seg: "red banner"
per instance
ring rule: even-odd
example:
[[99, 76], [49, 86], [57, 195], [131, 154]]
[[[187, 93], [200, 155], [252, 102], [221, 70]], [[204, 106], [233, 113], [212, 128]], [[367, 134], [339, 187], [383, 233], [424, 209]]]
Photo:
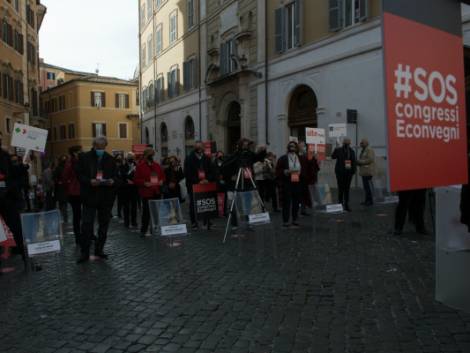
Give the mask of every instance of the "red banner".
[[384, 35], [388, 142], [389, 171], [391, 191], [426, 188], [467, 183], [467, 146], [463, 42], [461, 37], [390, 13], [384, 12]]

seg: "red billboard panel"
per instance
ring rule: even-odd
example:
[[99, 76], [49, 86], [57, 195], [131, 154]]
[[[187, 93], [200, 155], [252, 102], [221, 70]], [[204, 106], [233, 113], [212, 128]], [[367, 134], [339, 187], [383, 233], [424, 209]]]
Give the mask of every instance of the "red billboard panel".
[[460, 36], [386, 12], [383, 16], [387, 114], [389, 171], [391, 191], [427, 188], [457, 184], [465, 184], [467, 180], [467, 146], [463, 44]]

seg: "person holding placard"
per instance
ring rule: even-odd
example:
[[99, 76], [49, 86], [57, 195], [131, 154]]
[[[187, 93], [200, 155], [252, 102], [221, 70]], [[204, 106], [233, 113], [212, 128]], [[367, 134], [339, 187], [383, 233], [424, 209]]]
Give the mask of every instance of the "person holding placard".
[[[280, 157], [277, 163], [276, 170], [276, 174], [281, 186], [282, 204], [283, 227], [287, 228], [290, 226], [293, 228], [297, 228], [300, 226], [297, 222], [300, 201], [301, 185], [301, 177], [302, 169], [299, 155], [298, 154], [298, 144], [292, 140], [287, 147], [287, 154]], [[289, 221], [292, 214], [292, 222], [289, 226]]]
[[95, 256], [106, 260], [108, 257], [104, 252], [104, 248], [107, 237], [108, 228], [111, 216], [111, 210], [113, 206], [116, 194], [117, 174], [117, 170], [114, 158], [109, 154], [105, 150], [108, 143], [106, 137], [101, 136], [94, 139], [93, 143], [93, 147], [89, 152], [81, 154], [77, 166], [77, 175], [80, 182], [80, 192], [83, 205], [82, 230], [80, 237], [81, 255], [77, 262], [80, 264], [88, 261], [90, 248], [93, 234], [95, 218], [97, 215], [98, 221], [98, 237], [95, 243]]
[[135, 185], [138, 187], [142, 202], [141, 237], [146, 237], [150, 221], [150, 217], [149, 200], [161, 199], [161, 188], [165, 181], [166, 180], [164, 172], [160, 165], [154, 161], [155, 153], [154, 148], [147, 148], [144, 152], [142, 161], [138, 165], [135, 172], [134, 181]]
[[355, 151], [350, 147], [351, 141], [349, 138], [344, 138], [342, 146], [335, 149], [331, 157], [332, 159], [336, 160], [335, 172], [337, 180], [338, 190], [338, 203], [342, 204], [346, 212], [351, 212], [349, 205], [349, 199], [350, 187], [352, 179], [356, 172], [356, 164], [357, 166]]

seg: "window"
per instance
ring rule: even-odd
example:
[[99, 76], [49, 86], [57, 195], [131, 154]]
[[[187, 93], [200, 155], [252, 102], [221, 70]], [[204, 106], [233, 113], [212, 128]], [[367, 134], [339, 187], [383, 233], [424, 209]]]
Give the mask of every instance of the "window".
[[93, 137], [106, 136], [106, 124], [104, 123], [93, 123], [92, 126], [92, 135]]
[[13, 46], [13, 31], [12, 26], [5, 20], [7, 19], [3, 19], [2, 26], [2, 40], [7, 44], [11, 46]]
[[163, 36], [163, 32], [162, 24], [160, 24], [157, 26], [156, 33], [156, 40], [155, 44], [156, 48], [156, 53], [158, 56], [161, 52], [163, 48], [162, 42]]
[[168, 97], [171, 98], [175, 97], [179, 95], [179, 71], [178, 67], [174, 67], [168, 74]]
[[74, 139], [75, 137], [75, 125], [73, 124], [69, 124], [68, 127], [68, 138], [70, 139]]
[[20, 104], [24, 104], [24, 98], [23, 85], [22, 81], [18, 80], [15, 80], [14, 82], [15, 94], [15, 103]]
[[301, 45], [302, 21], [302, 0], [296, 0], [280, 8], [275, 11], [275, 49], [277, 53], [281, 53], [285, 51]]
[[178, 34], [177, 33], [177, 13], [175, 10], [170, 16], [169, 40], [170, 44], [176, 41], [177, 39]]
[[140, 13], [141, 19], [140, 17], [141, 23], [142, 28], [145, 25], [146, 21], [145, 22], [146, 17], [146, 13], [145, 6], [144, 4], [141, 8]]
[[91, 92], [91, 106], [100, 108], [106, 106], [105, 101], [105, 93], [103, 92]]
[[27, 22], [33, 29], [35, 26], [35, 14], [33, 10], [31, 8], [29, 4], [27, 4], [26, 7], [26, 12]]
[[121, 94], [121, 93], [115, 95], [115, 107], [117, 108], [124, 109], [128, 109], [129, 107], [129, 95], [127, 94]]
[[3, 97], [4, 99], [8, 99], [10, 101], [14, 101], [14, 81], [12, 77], [6, 74], [2, 74]]
[[148, 0], [147, 3], [147, 21], [150, 21], [153, 15], [153, 13], [152, 0]]
[[33, 116], [38, 116], [38, 95], [37, 91], [33, 88], [32, 90], [31, 88], [31, 96], [33, 112]]
[[66, 127], [65, 125], [61, 125], [59, 129], [59, 132], [60, 140], [65, 140], [67, 138], [66, 133]]
[[12, 118], [6, 118], [5, 125], [7, 135], [8, 134], [10, 134], [12, 130], [11, 119]]
[[183, 81], [185, 91], [188, 91], [196, 87], [197, 87], [198, 82], [198, 69], [196, 64], [196, 60], [197, 59], [193, 58], [183, 63], [183, 67], [184, 83]]
[[142, 48], [141, 60], [142, 62], [142, 67], [146, 67], [146, 61], [147, 57], [146, 50], [146, 45], [144, 44]]
[[24, 42], [23, 35], [19, 32], [16, 30], [15, 29], [14, 42], [14, 47], [17, 52], [21, 54], [25, 53], [24, 52]]
[[155, 85], [156, 94], [155, 95], [156, 102], [159, 103], [163, 101], [164, 97], [164, 79], [163, 75], [160, 75], [157, 79]]
[[162, 123], [160, 127], [161, 148], [161, 153], [163, 158], [167, 157], [168, 155], [168, 131], [167, 127], [165, 123]]
[[188, 29], [193, 27], [195, 24], [195, 6], [194, 1], [196, 0], [187, 0], [187, 19]]
[[27, 44], [27, 56], [28, 62], [32, 64], [33, 65], [35, 65], [36, 59], [36, 49], [34, 45], [28, 41]]
[[47, 80], [55, 80], [56, 75], [55, 74], [54, 72], [47, 72]]
[[233, 72], [237, 69], [236, 63], [231, 56], [236, 55], [237, 50], [236, 45], [234, 40], [232, 39], [221, 45], [220, 56], [220, 67], [221, 75], [225, 75], [229, 74]]
[[368, 0], [329, 0], [329, 23], [330, 31], [337, 31], [360, 22], [364, 21], [368, 16]]
[[19, 12], [20, 6], [20, 0], [15, 0], [15, 1], [14, 3], [16, 12]]
[[119, 138], [123, 139], [127, 139], [128, 137], [128, 124], [126, 123], [120, 123], [118, 124], [119, 132]]
[[58, 106], [59, 111], [65, 110], [66, 106], [65, 101], [65, 96], [61, 96], [57, 99], [59, 99], [59, 108]]
[[154, 107], [154, 102], [155, 104], [154, 98], [155, 100], [155, 94], [153, 80], [149, 85], [147, 94], [148, 96], [147, 102], [149, 108]]
[[57, 141], [57, 129], [55, 126], [53, 129], [53, 140], [56, 141]]
[[162, 4], [163, 0], [155, 0], [155, 7], [158, 9]]
[[153, 63], [153, 40], [152, 35], [150, 35], [147, 41], [148, 56], [147, 60], [147, 64], [149, 65]]

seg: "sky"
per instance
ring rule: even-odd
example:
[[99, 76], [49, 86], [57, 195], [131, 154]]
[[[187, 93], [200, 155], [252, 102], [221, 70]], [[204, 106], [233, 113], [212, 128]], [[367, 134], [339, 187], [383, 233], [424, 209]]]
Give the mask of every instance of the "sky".
[[133, 78], [135, 69], [138, 65], [138, 9], [136, 0], [43, 0], [40, 2], [47, 7], [47, 12], [40, 31], [40, 56], [47, 63], [78, 71], [93, 72], [99, 67], [100, 75], [116, 77], [126, 79]]

